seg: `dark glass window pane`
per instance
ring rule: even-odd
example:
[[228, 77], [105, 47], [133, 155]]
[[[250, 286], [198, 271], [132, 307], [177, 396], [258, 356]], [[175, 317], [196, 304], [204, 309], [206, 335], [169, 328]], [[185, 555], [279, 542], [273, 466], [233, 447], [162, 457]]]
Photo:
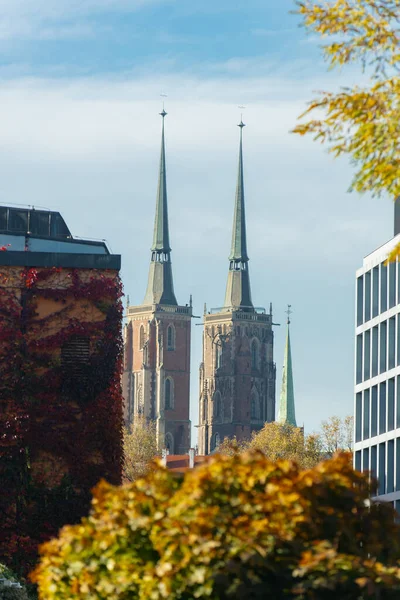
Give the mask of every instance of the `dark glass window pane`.
[[355, 456], [355, 469], [359, 471], [361, 471], [361, 451], [356, 451]]
[[364, 440], [369, 438], [369, 433], [370, 411], [370, 390], [368, 389], [364, 391], [364, 395], [363, 418], [363, 438]]
[[34, 210], [30, 210], [30, 220], [29, 227], [30, 233], [37, 235], [50, 236], [50, 230], [49, 221], [50, 213]]
[[391, 307], [395, 306], [396, 302], [396, 289], [397, 285], [396, 278], [396, 273], [397, 271], [395, 262], [393, 262], [389, 264], [389, 307]]
[[386, 382], [380, 383], [379, 404], [379, 433], [381, 434], [386, 432]]
[[28, 232], [28, 210], [23, 210], [9, 209], [9, 232]]
[[389, 346], [388, 367], [389, 369], [394, 368], [396, 363], [395, 358], [395, 349], [396, 341], [395, 328], [396, 324], [395, 321], [395, 317], [389, 318]]
[[[377, 447], [376, 445], [371, 447], [371, 462], [370, 466], [371, 478], [376, 480], [377, 478]], [[375, 485], [372, 491], [374, 492], [372, 493], [376, 493], [376, 489]]]
[[357, 279], [357, 325], [361, 325], [363, 322], [363, 278], [362, 276]]
[[379, 266], [373, 268], [373, 283], [372, 304], [372, 316], [374, 317], [378, 315], [379, 313]]
[[400, 363], [400, 318], [398, 314], [397, 316], [397, 365], [399, 365]]
[[356, 428], [355, 432], [356, 442], [360, 441], [361, 439], [362, 415], [362, 396], [361, 392], [356, 394], [356, 400]]
[[368, 380], [370, 377], [370, 342], [371, 334], [370, 330], [369, 330], [365, 332], [364, 337], [364, 380]]
[[379, 446], [379, 462], [378, 481], [379, 479], [378, 487], [378, 491], [379, 495], [385, 494], [386, 484], [385, 461], [385, 443], [381, 443]]
[[388, 455], [387, 460], [387, 488], [386, 493], [390, 493], [394, 491], [394, 440], [389, 440], [387, 448]]
[[363, 463], [362, 468], [363, 472], [369, 471], [369, 448], [365, 448], [364, 450], [363, 448]]
[[387, 323], [386, 321], [380, 324], [380, 330], [380, 373], [386, 372], [387, 356]]
[[375, 326], [372, 331], [372, 377], [376, 376], [378, 373], [378, 326]]
[[371, 437], [373, 437], [377, 435], [377, 397], [378, 395], [377, 390], [377, 386], [372, 387], [371, 408]]
[[365, 275], [365, 311], [364, 316], [365, 314], [364, 322], [370, 320], [371, 316], [371, 271], [368, 271]]
[[396, 441], [396, 491], [400, 491], [400, 438], [397, 438]]
[[397, 408], [396, 409], [396, 427], [400, 427], [400, 376], [398, 376], [397, 379], [397, 385], [396, 404]]
[[356, 368], [356, 383], [360, 383], [362, 380], [362, 334], [361, 334], [357, 336], [357, 349]]
[[8, 209], [4, 207], [0, 207], [0, 230], [6, 230], [7, 228], [7, 211]]
[[395, 380], [393, 378], [388, 381], [388, 387], [387, 391], [388, 399], [388, 431], [394, 430], [395, 412], [395, 407], [394, 388], [394, 384]]
[[381, 313], [387, 310], [387, 268], [382, 262], [381, 267], [381, 304], [380, 311]]

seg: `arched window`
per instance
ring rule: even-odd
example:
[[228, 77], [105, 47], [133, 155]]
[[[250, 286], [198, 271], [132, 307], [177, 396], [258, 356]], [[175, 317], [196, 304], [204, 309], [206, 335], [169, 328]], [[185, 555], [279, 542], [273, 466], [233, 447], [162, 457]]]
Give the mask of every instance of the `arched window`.
[[254, 338], [251, 344], [251, 363], [252, 369], [258, 369], [259, 367], [259, 350], [258, 341]]
[[207, 420], [207, 400], [205, 397], [203, 400], [203, 422], [206, 422]]
[[219, 448], [218, 447], [220, 444], [220, 437], [219, 433], [216, 433], [215, 436], [215, 448]]
[[169, 452], [169, 454], [173, 454], [174, 452], [174, 440], [172, 435], [169, 431], [165, 436], [165, 447]]
[[141, 325], [139, 335], [139, 344], [140, 350], [142, 350], [144, 346], [145, 336], [144, 331], [144, 327], [145, 326]]
[[165, 389], [164, 387], [165, 395], [164, 400], [165, 410], [169, 410], [173, 408], [174, 396], [174, 390], [173, 381], [169, 376], [165, 381]]
[[216, 346], [216, 353], [215, 357], [216, 363], [216, 367], [217, 369], [221, 367], [222, 365], [222, 346], [220, 341], [218, 342]]
[[167, 350], [172, 351], [170, 350], [175, 350], [175, 327], [171, 324], [170, 324], [167, 329]]
[[254, 420], [259, 420], [262, 418], [261, 415], [261, 408], [259, 398], [257, 391], [254, 390], [251, 395], [250, 407], [251, 409], [251, 419]]
[[216, 419], [220, 418], [221, 414], [221, 396], [219, 391], [217, 391], [214, 395], [214, 416]]

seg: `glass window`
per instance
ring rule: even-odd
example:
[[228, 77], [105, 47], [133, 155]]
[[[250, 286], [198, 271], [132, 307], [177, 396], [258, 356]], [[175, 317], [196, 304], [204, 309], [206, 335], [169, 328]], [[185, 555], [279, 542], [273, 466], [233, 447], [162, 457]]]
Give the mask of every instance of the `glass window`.
[[400, 363], [400, 318], [398, 314], [397, 317], [397, 360], [396, 364], [399, 365]]
[[364, 323], [365, 322], [371, 319], [371, 271], [368, 271], [365, 275], [365, 293], [364, 291], [365, 297], [364, 319]]
[[361, 334], [357, 336], [356, 365], [356, 383], [360, 383], [362, 380], [362, 334]]
[[356, 451], [355, 456], [355, 469], [359, 471], [361, 471], [361, 451]]
[[364, 391], [363, 419], [363, 438], [364, 440], [369, 438], [369, 433], [370, 411], [370, 390], [368, 389]]
[[381, 267], [381, 303], [380, 312], [382, 313], [387, 310], [387, 267], [382, 262]]
[[386, 372], [387, 356], [387, 323], [386, 321], [380, 324], [380, 358], [379, 362], [380, 366], [380, 373]]
[[259, 367], [259, 352], [258, 343], [254, 338], [251, 345], [252, 369], [258, 369]]
[[362, 416], [362, 396], [361, 392], [360, 392], [356, 394], [356, 420], [355, 418], [356, 426], [355, 434], [356, 438], [356, 442], [360, 441], [361, 439]]
[[386, 382], [382, 382], [379, 387], [380, 387], [379, 400], [379, 433], [381, 434], [386, 432]]
[[396, 413], [396, 427], [400, 427], [400, 376], [398, 376], [397, 379], [397, 393], [396, 397], [397, 403], [396, 401], [397, 406]]
[[140, 326], [139, 337], [139, 346], [140, 350], [142, 350], [144, 346], [145, 341], [144, 326], [142, 325]]
[[395, 317], [389, 318], [389, 337], [388, 360], [388, 369], [394, 368], [396, 363], [395, 358], [395, 347], [396, 343], [395, 326], [396, 325], [395, 321]]
[[363, 276], [357, 278], [357, 325], [361, 325], [363, 322]]
[[379, 313], [379, 266], [373, 268], [373, 280], [372, 301], [372, 316], [374, 317], [378, 315]]
[[395, 412], [395, 407], [394, 388], [394, 384], [395, 380], [393, 378], [388, 381], [387, 396], [388, 394], [388, 410], [387, 408], [388, 416], [388, 431], [394, 430]]
[[385, 466], [386, 461], [385, 452], [385, 443], [381, 443], [379, 446], [379, 462], [378, 481], [379, 479], [378, 486], [378, 494], [380, 495], [385, 494], [386, 484], [386, 470]]
[[396, 481], [395, 483], [396, 487], [396, 491], [400, 491], [400, 438], [397, 438], [396, 441]]
[[[371, 478], [375, 480], [376, 480], [377, 476], [377, 447], [376, 445], [371, 447], [371, 462], [370, 466]], [[376, 487], [374, 484], [373, 489], [372, 488], [373, 493], [376, 493]]]
[[363, 448], [363, 461], [362, 468], [363, 472], [369, 471], [369, 448], [365, 448], [364, 450]]
[[171, 379], [167, 378], [165, 381], [165, 410], [169, 410], [173, 408], [173, 383]]
[[371, 437], [373, 437], [377, 435], [377, 395], [378, 397], [377, 390], [377, 386], [372, 387], [371, 398]]
[[378, 326], [375, 326], [372, 331], [372, 377], [376, 376], [378, 373]]
[[389, 306], [390, 308], [396, 305], [396, 289], [397, 285], [396, 278], [397, 266], [395, 262], [391, 262], [389, 265]]
[[217, 369], [221, 367], [222, 365], [222, 348], [221, 343], [218, 343], [216, 347], [216, 367]]
[[390, 493], [394, 491], [394, 440], [388, 440], [387, 451], [388, 454], [387, 459], [387, 486], [386, 493]]
[[364, 337], [364, 381], [369, 379], [370, 377], [370, 359], [371, 355], [370, 348], [370, 342], [371, 334], [370, 330], [369, 330], [365, 332]]

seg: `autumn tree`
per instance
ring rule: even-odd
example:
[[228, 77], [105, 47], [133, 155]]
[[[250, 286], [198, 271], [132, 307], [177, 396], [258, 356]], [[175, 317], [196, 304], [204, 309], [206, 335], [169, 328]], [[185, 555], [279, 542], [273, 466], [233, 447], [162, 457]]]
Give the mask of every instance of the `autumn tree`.
[[134, 481], [139, 477], [144, 476], [149, 470], [154, 458], [159, 455], [159, 449], [157, 444], [156, 425], [154, 421], [148, 420], [143, 416], [137, 416], [133, 424], [128, 428], [124, 428], [124, 464], [123, 473], [125, 481]]
[[385, 193], [395, 200], [400, 194], [400, 0], [333, 0], [329, 3], [324, 0], [305, 0], [297, 2], [297, 12], [302, 18], [302, 22], [309, 33], [316, 34], [327, 42], [322, 46], [324, 56], [331, 68], [357, 63], [367, 79], [367, 84], [343, 88], [335, 92], [322, 92], [310, 102], [307, 109], [299, 118], [310, 118], [293, 130], [300, 135], [311, 134], [315, 139], [327, 144], [330, 152], [337, 156], [348, 154], [356, 168], [351, 188], [359, 192], [369, 191], [378, 196]]
[[300, 600], [396, 600], [400, 593], [400, 529], [389, 506], [369, 505], [370, 490], [368, 476], [353, 470], [346, 455], [339, 455], [308, 470], [301, 470], [297, 464], [287, 460], [270, 461], [259, 451], [216, 456], [179, 479], [161, 466], [150, 472], [146, 478], [122, 487], [114, 487], [102, 481], [95, 489], [91, 512], [80, 524], [63, 527], [58, 538], [42, 546], [40, 563], [33, 575], [41, 600], [123, 600], [190, 600], [194, 598], [213, 600], [254, 600], [266, 598]]
[[353, 416], [349, 415], [343, 418], [336, 416], [332, 416], [321, 423], [321, 430], [320, 437], [323, 449], [326, 456], [332, 456], [337, 451], [342, 450], [351, 452], [353, 445], [353, 431], [354, 421]]
[[294, 460], [298, 462], [300, 466], [305, 468], [314, 466], [322, 459], [322, 451], [321, 442], [319, 436], [315, 434], [305, 435], [303, 429], [289, 424], [281, 424], [277, 422], [265, 423], [263, 429], [254, 435], [248, 445], [250, 449], [261, 450], [269, 459], [274, 461], [279, 459]]

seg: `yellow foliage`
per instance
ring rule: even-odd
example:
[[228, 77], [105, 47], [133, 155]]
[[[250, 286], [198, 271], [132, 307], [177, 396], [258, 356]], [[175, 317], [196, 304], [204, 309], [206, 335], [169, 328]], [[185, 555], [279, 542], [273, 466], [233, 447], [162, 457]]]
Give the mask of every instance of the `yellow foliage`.
[[142, 479], [118, 488], [102, 482], [95, 488], [91, 512], [80, 524], [63, 528], [58, 538], [42, 546], [40, 563], [31, 578], [38, 584], [40, 600], [98, 600], [131, 599], [146, 600], [207, 598], [213, 600], [268, 598], [329, 599], [354, 600], [367, 597], [365, 590], [380, 593], [387, 600], [398, 598], [400, 591], [400, 531], [387, 507], [367, 506], [370, 490], [366, 476], [354, 471], [346, 453], [302, 471], [297, 464], [287, 460], [270, 461], [261, 452], [253, 450], [231, 456], [219, 455], [178, 479], [159, 466]]
[[321, 92], [318, 98], [311, 101], [307, 109], [299, 118], [307, 117], [316, 111], [323, 113], [324, 118], [313, 119], [296, 127], [293, 131], [301, 135], [312, 134], [314, 138], [328, 144], [330, 152], [337, 156], [348, 153], [357, 169], [350, 189], [360, 192], [370, 191], [374, 196], [386, 193], [394, 199], [400, 195], [400, 79], [399, 75], [400, 55], [400, 30], [399, 26], [400, 0], [335, 0], [331, 2], [308, 0], [297, 2], [298, 12], [302, 17], [304, 26], [311, 32], [329, 40], [323, 47], [324, 55], [331, 68], [359, 61], [363, 70], [370, 69], [371, 74], [369, 86], [341, 89], [338, 93]]

